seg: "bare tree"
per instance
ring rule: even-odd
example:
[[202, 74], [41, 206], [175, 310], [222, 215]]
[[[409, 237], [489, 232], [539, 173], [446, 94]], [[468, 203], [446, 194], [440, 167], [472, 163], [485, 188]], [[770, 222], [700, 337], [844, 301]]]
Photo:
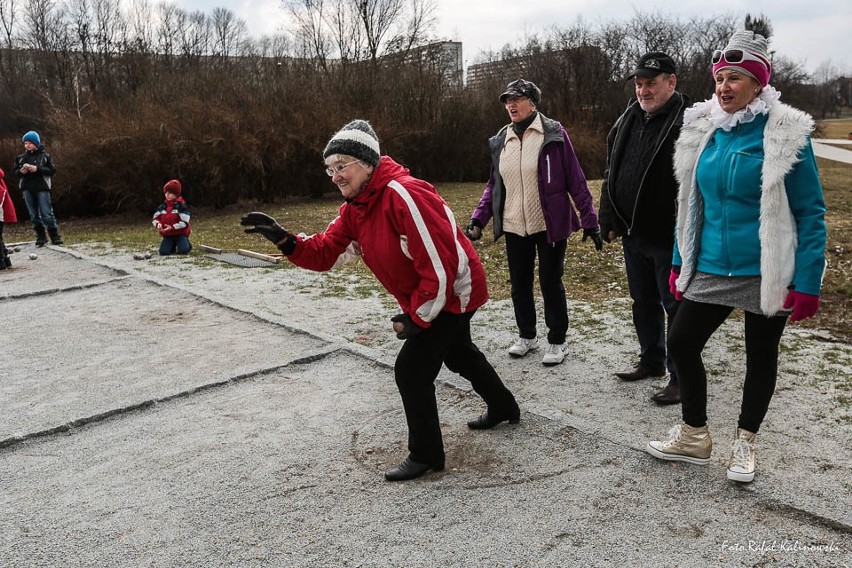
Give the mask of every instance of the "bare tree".
[[219, 56], [224, 59], [232, 56], [241, 54], [242, 46], [247, 38], [247, 27], [245, 21], [236, 17], [230, 10], [223, 8], [214, 8], [211, 19], [213, 55]]
[[3, 31], [5, 38], [5, 47], [11, 49], [13, 46], [13, 35], [15, 30], [16, 10], [16, 0], [0, 0], [0, 25], [2, 25]]
[[405, 12], [405, 0], [350, 0], [355, 4], [356, 13], [363, 26], [369, 57], [375, 61], [379, 52], [394, 27], [400, 25], [400, 21]]
[[133, 47], [134, 51], [142, 53], [150, 53], [154, 48], [155, 42], [154, 9], [149, 0], [131, 0], [129, 7], [129, 24], [128, 41]]
[[333, 48], [333, 44], [325, 22], [326, 3], [322, 0], [283, 0], [283, 3], [290, 13], [295, 23], [295, 36], [303, 56], [314, 59], [323, 70], [328, 71], [327, 63]]
[[180, 29], [179, 22], [180, 17], [178, 13], [184, 13], [172, 3], [168, 2], [160, 2], [157, 7], [157, 13], [159, 17], [159, 25], [157, 28], [157, 38], [156, 42], [157, 50], [168, 60], [175, 54], [176, 46], [179, 42]]

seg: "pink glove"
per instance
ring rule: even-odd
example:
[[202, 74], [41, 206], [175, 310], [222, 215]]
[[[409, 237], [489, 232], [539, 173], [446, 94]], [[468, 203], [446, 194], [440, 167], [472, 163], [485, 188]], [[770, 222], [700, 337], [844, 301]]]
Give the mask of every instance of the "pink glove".
[[792, 314], [790, 317], [790, 322], [797, 322], [814, 316], [819, 307], [819, 296], [798, 292], [791, 289], [784, 303], [784, 309], [788, 309], [792, 308]]
[[675, 297], [676, 301], [681, 301], [683, 298], [683, 294], [676, 287], [676, 281], [679, 276], [679, 272], [672, 268], [669, 278], [669, 287], [671, 294]]

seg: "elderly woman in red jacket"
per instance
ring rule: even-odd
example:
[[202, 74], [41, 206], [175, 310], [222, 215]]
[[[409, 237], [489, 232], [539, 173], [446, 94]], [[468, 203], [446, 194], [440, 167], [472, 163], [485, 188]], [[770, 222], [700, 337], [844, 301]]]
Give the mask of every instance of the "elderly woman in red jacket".
[[382, 284], [396, 299], [402, 312], [391, 319], [398, 338], [405, 340], [395, 362], [395, 379], [401, 395], [407, 421], [409, 456], [399, 465], [384, 474], [388, 481], [408, 480], [445, 468], [445, 456], [436, 403], [434, 381], [443, 364], [472, 383], [473, 389], [484, 399], [488, 411], [467, 424], [472, 429], [489, 429], [502, 422], [518, 423], [520, 411], [514, 398], [470, 336], [470, 319], [488, 299], [484, 270], [474, 249], [457, 224], [451, 210], [431, 184], [411, 176], [408, 170], [388, 156], [381, 156], [377, 136], [368, 121], [354, 120], [333, 136], [323, 152], [327, 172], [346, 200], [336, 217], [323, 232], [310, 236], [292, 235], [266, 214], [254, 212], [242, 217], [241, 224], [271, 240], [294, 265], [323, 272], [359, 256]]
[[561, 364], [567, 351], [568, 309], [562, 277], [568, 236], [582, 228], [584, 241], [591, 237], [597, 250], [603, 249], [597, 213], [584, 175], [566, 131], [560, 123], [545, 116], [537, 110], [542, 93], [534, 83], [519, 79], [509, 84], [500, 97], [511, 121], [489, 140], [492, 162], [490, 178], [466, 231], [471, 240], [480, 239], [483, 229], [493, 217], [495, 240], [504, 234], [512, 297], [519, 338], [508, 350], [509, 355], [520, 358], [537, 349], [536, 309], [533, 295], [534, 265], [538, 255], [539, 281], [543, 298], [548, 347], [541, 362], [547, 366]]

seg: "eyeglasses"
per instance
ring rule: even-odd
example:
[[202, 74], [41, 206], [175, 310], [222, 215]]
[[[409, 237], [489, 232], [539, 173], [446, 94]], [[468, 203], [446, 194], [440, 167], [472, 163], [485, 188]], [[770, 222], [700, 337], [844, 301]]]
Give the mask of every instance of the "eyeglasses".
[[746, 51], [739, 49], [730, 49], [726, 51], [716, 50], [712, 56], [712, 64], [715, 65], [719, 63], [723, 58], [727, 63], [734, 64], [740, 63], [744, 61], [754, 61], [763, 64], [765, 67], [769, 65], [767, 61], [756, 56]]
[[340, 174], [349, 166], [361, 160], [354, 160], [350, 162], [343, 164], [338, 164], [334, 166], [327, 167], [325, 170], [326, 174], [330, 177], [337, 175], [335, 174]]

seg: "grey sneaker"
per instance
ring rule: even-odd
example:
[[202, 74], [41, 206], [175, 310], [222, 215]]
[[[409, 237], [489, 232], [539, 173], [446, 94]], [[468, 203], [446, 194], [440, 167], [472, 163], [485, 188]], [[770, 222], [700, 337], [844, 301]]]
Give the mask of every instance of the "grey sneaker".
[[669, 439], [664, 441], [649, 441], [646, 451], [656, 458], [671, 461], [681, 461], [698, 465], [707, 465], [711, 454], [712, 442], [707, 426], [696, 428], [683, 423], [674, 426], [669, 432]]
[[731, 455], [727, 471], [727, 478], [731, 480], [745, 483], [752, 482], [754, 478], [755, 468], [755, 456], [756, 434], [743, 429], [737, 428], [735, 438], [732, 444]]
[[534, 351], [538, 349], [538, 342], [537, 338], [528, 339], [519, 337], [518, 339], [508, 350], [509, 355], [513, 357], [522, 357], [531, 351]]
[[557, 365], [563, 362], [567, 350], [567, 346], [566, 342], [561, 344], [548, 344], [548, 347], [543, 357], [542, 363], [546, 366], [552, 366]]

